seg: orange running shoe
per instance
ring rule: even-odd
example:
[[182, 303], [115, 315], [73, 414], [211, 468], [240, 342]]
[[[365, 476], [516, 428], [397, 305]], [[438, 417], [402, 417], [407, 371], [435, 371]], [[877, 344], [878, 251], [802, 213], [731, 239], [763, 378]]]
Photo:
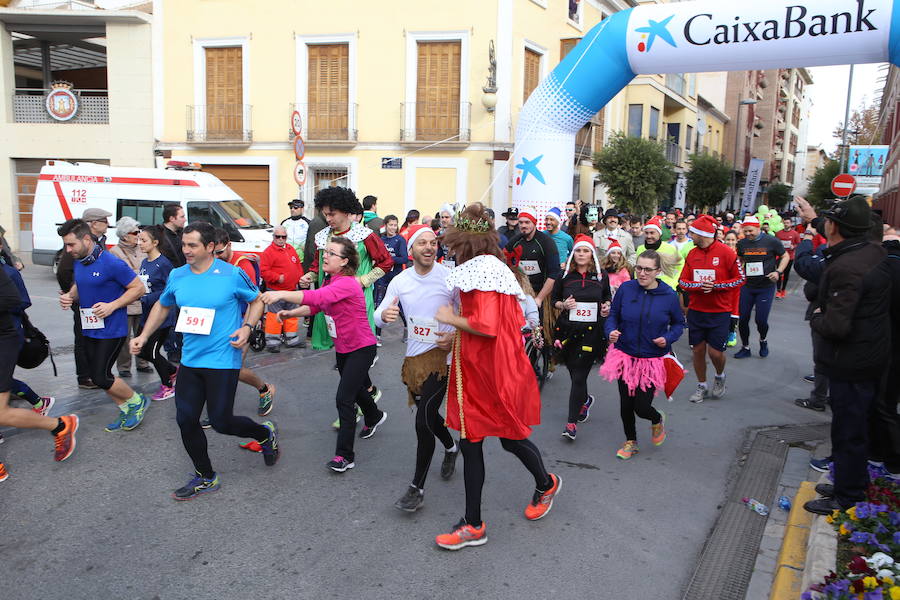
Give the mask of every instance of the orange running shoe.
[[537, 520], [545, 516], [551, 510], [555, 495], [561, 490], [561, 478], [554, 474], [550, 473], [550, 475], [553, 485], [549, 490], [543, 491], [535, 490], [532, 501], [525, 509], [524, 513], [526, 518], [530, 520]]
[[4, 464], [5, 463], [0, 462], [0, 482], [4, 481], [9, 478], [9, 474]]
[[622, 448], [619, 449], [616, 454], [618, 458], [625, 460], [629, 459], [635, 454], [639, 452], [637, 441], [629, 440], [625, 442]]
[[666, 415], [663, 411], [659, 411], [661, 418], [660, 424], [651, 424], [651, 435], [652, 433], [651, 441], [655, 446], [659, 446], [663, 444], [667, 437], [665, 425], [666, 419]]
[[437, 535], [435, 541], [440, 547], [450, 550], [458, 550], [467, 546], [478, 546], [487, 543], [486, 526], [482, 521], [481, 527], [477, 528], [465, 522], [465, 519], [461, 519], [455, 526], [451, 533]]
[[59, 462], [63, 461], [70, 457], [74, 451], [76, 446], [75, 431], [76, 433], [79, 424], [79, 420], [77, 416], [73, 414], [60, 417], [64, 425], [64, 429], [55, 435], [55, 460]]
[[246, 450], [254, 452], [262, 452], [262, 448], [260, 443], [255, 440], [251, 440], [245, 443], [239, 444], [239, 447]]

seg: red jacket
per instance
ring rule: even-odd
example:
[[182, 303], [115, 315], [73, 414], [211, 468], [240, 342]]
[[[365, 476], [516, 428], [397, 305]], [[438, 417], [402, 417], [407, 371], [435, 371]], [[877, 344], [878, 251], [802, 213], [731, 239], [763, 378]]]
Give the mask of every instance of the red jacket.
[[[731, 313], [733, 309], [733, 292], [744, 284], [745, 278], [736, 254], [733, 250], [720, 241], [715, 241], [705, 249], [695, 246], [688, 254], [678, 284], [690, 293], [690, 309], [706, 313], [723, 312]], [[713, 281], [713, 289], [705, 294], [701, 288], [704, 281]]]
[[[288, 244], [283, 247], [279, 247], [273, 242], [264, 251], [261, 256], [260, 265], [261, 276], [270, 290], [285, 291], [291, 291], [296, 289], [299, 280], [303, 273], [301, 263], [294, 248]], [[279, 283], [279, 277], [284, 274], [284, 280]]]

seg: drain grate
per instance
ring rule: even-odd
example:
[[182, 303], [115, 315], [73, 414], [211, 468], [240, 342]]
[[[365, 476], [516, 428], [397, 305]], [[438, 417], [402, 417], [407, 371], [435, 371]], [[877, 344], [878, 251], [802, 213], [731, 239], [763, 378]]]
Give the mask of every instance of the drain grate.
[[816, 424], [760, 429], [756, 430], [744, 464], [735, 466], [739, 471], [736, 481], [709, 537], [701, 553], [698, 564], [683, 596], [684, 600], [715, 600], [744, 598], [752, 575], [767, 520], [746, 508], [741, 501], [742, 497], [770, 498], [774, 496], [783, 469], [789, 446], [827, 438], [829, 430], [828, 424]]

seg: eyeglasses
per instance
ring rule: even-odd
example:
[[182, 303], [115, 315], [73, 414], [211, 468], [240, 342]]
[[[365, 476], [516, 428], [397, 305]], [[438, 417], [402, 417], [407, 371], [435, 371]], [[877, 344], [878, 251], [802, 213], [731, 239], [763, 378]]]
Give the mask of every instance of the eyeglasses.
[[326, 249], [325, 254], [332, 257], [341, 258], [346, 258], [342, 255]]
[[286, 235], [273, 235], [273, 238], [278, 239], [287, 239], [288, 236]]
[[130, 232], [126, 235], [139, 235], [140, 231], [132, 231], [133, 232]]
[[220, 249], [222, 250], [215, 250], [214, 253], [217, 256], [221, 256], [225, 253], [225, 249]]
[[639, 272], [648, 273], [652, 273], [658, 270], [656, 267], [647, 267], [635, 266], [634, 269], [636, 273], [641, 273]]

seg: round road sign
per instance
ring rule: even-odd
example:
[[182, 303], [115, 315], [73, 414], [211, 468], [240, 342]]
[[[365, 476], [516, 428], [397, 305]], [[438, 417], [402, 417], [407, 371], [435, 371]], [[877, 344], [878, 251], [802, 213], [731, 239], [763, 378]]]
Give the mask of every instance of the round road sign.
[[295, 166], [294, 173], [294, 179], [298, 186], [302, 186], [305, 184], [307, 177], [307, 171], [305, 165], [302, 161], [298, 161]]
[[293, 133], [297, 136], [301, 135], [302, 127], [302, 120], [301, 116], [299, 112], [295, 110], [292, 114], [291, 121], [291, 125]]
[[842, 197], [846, 197], [853, 193], [857, 185], [855, 177], [849, 174], [840, 174], [834, 178], [831, 184], [831, 189], [835, 196]]
[[303, 159], [305, 154], [305, 145], [304, 141], [302, 137], [298, 135], [294, 141], [294, 150], [296, 159], [299, 161]]

